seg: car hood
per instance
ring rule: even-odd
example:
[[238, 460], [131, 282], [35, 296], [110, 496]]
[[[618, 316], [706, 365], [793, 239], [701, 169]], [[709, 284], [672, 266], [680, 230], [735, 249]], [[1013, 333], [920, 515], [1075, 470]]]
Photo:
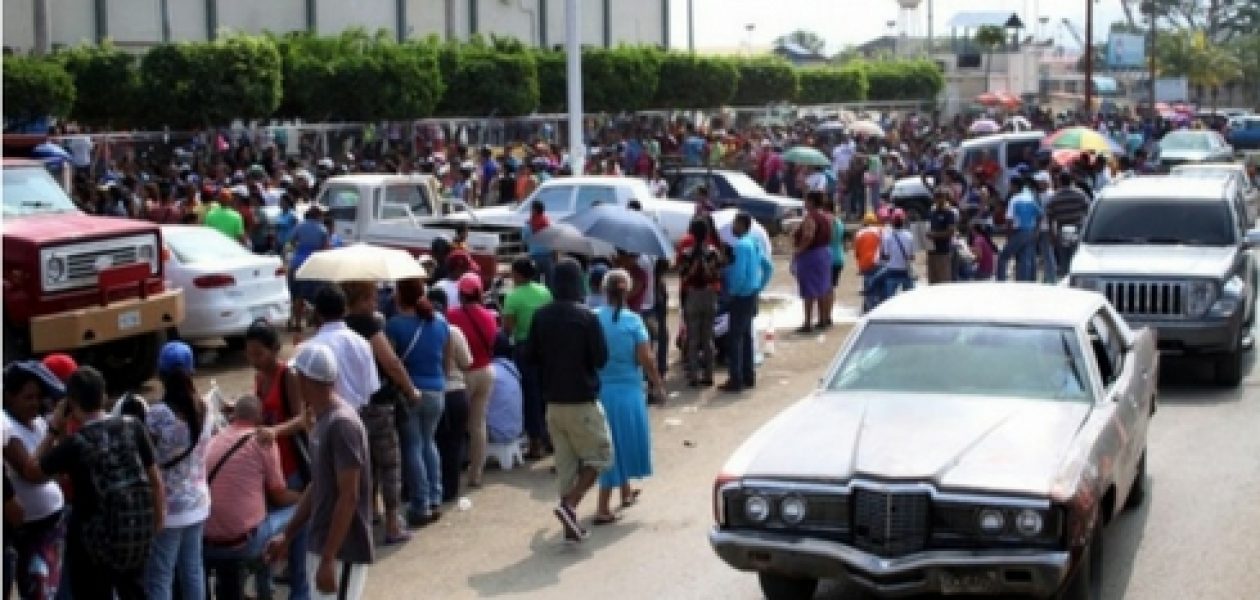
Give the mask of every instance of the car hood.
[[482, 222], [489, 224], [518, 226], [523, 224], [514, 206], [506, 205], [473, 209], [471, 215], [466, 212], [457, 212], [445, 217], [449, 220], [464, 220], [471, 223]]
[[1172, 276], [1218, 277], [1227, 272], [1235, 258], [1236, 249], [1231, 246], [1130, 245], [1110, 245], [1082, 244], [1075, 254], [1071, 264], [1071, 274], [1075, 275]]
[[1092, 407], [1086, 403], [1030, 400], [1016, 398], [957, 396], [926, 394], [881, 394], [848, 392], [815, 394], [784, 412], [756, 433], [729, 461], [726, 473], [751, 478], [794, 479], [843, 481], [856, 478], [931, 482], [939, 488], [1041, 495], [1048, 495], [1069, 457], [1069, 451]]
[[5, 219], [3, 234], [6, 239], [20, 240], [33, 244], [50, 245], [132, 235], [144, 233], [157, 233], [157, 225], [146, 221], [131, 219], [90, 215], [79, 213], [61, 213]]
[[897, 180], [894, 182], [891, 194], [895, 196], [911, 196], [926, 195], [931, 196], [930, 192], [919, 177], [906, 177]]
[[803, 209], [804, 205], [803, 201], [798, 199], [783, 195], [766, 193], [755, 198], [774, 203], [785, 209]]

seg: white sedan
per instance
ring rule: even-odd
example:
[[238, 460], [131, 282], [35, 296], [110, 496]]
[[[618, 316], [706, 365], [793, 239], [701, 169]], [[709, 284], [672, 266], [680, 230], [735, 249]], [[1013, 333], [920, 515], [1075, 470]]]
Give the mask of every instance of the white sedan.
[[260, 318], [281, 326], [289, 320], [290, 305], [283, 262], [276, 256], [255, 254], [210, 227], [191, 225], [168, 225], [162, 227], [163, 241], [168, 251], [165, 266], [169, 287], [184, 290], [185, 318], [179, 327], [180, 337], [190, 340], [225, 338], [232, 344], [242, 336], [251, 323]]

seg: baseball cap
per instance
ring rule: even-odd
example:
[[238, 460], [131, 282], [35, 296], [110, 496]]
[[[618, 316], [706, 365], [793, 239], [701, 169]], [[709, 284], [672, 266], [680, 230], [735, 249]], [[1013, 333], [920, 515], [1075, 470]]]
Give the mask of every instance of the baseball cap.
[[482, 284], [480, 276], [472, 272], [468, 272], [461, 276], [457, 283], [458, 292], [462, 295], [480, 295], [482, 292]]
[[181, 341], [173, 341], [165, 343], [160, 352], [158, 359], [158, 373], [168, 373], [179, 369], [188, 374], [194, 373], [195, 363], [193, 352], [187, 344]]
[[1033, 176], [1033, 180], [1038, 183], [1051, 184], [1051, 179], [1048, 172], [1044, 171], [1037, 171]]
[[77, 362], [70, 355], [62, 353], [53, 353], [44, 357], [41, 363], [61, 381], [65, 382], [78, 368]]
[[327, 384], [334, 383], [338, 375], [338, 369], [335, 356], [332, 351], [326, 345], [314, 342], [308, 342], [299, 346], [289, 364], [302, 375], [312, 380]]

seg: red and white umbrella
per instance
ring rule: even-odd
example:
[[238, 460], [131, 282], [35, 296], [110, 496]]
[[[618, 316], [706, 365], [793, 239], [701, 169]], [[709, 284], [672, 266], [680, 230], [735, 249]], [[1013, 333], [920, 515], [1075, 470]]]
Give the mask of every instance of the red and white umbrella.
[[991, 119], [978, 119], [972, 123], [968, 129], [969, 133], [986, 135], [996, 133], [1001, 130], [1001, 125]]

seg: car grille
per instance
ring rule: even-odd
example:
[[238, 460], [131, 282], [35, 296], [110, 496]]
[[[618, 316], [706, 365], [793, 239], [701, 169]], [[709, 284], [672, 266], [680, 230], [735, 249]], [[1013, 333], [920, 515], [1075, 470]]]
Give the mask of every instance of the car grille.
[[127, 265], [139, 262], [136, 246], [127, 247], [113, 248], [71, 254], [66, 257], [66, 264], [68, 271], [68, 279], [70, 284], [95, 284], [98, 273], [97, 262], [105, 263], [105, 259], [108, 259], [107, 267]]
[[1150, 318], [1178, 318], [1184, 316], [1185, 304], [1185, 283], [1170, 281], [1104, 281], [1103, 288], [1104, 294], [1117, 311], [1127, 317]]
[[883, 556], [897, 556], [921, 550], [926, 546], [929, 524], [930, 498], [927, 493], [886, 492], [858, 489], [853, 493], [852, 524], [852, 534], [854, 545], [861, 549]]

